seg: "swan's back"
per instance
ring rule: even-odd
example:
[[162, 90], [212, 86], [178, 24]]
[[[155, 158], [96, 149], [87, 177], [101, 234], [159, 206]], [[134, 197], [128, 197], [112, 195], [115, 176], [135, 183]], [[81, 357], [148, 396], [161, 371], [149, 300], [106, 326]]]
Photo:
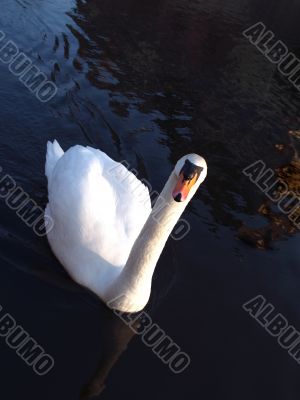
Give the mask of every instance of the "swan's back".
[[76, 145], [64, 153], [56, 141], [49, 144], [47, 150], [46, 173], [48, 180], [48, 187], [49, 201], [45, 213], [53, 218], [54, 224], [52, 231], [48, 233], [48, 239], [54, 253], [70, 274], [76, 281], [88, 287], [102, 297], [101, 293], [116, 277], [125, 265], [134, 242], [139, 234], [151, 211], [150, 199], [148, 189], [130, 172], [121, 164], [114, 161], [101, 151], [88, 147]]

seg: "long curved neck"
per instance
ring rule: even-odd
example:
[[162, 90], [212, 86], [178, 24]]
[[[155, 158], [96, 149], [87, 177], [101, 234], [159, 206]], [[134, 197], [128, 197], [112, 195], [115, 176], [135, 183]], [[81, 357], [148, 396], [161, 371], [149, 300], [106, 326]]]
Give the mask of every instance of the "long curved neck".
[[171, 195], [176, 183], [177, 178], [174, 171], [170, 176], [163, 190], [157, 200], [154, 207], [145, 224], [134, 244], [126, 264], [122, 271], [115, 281], [108, 289], [105, 300], [109, 302], [111, 301], [112, 307], [122, 311], [131, 312], [140, 311], [147, 304], [150, 294], [152, 277], [158, 260], [169, 236], [188, 203], [188, 201], [182, 202], [175, 202]]

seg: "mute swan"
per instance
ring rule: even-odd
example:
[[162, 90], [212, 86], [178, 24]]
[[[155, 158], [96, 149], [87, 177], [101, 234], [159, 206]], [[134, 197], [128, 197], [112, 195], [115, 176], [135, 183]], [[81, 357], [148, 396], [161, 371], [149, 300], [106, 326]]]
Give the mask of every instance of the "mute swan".
[[45, 212], [45, 216], [53, 219], [54, 226], [47, 234], [48, 240], [53, 252], [74, 280], [80, 284], [87, 287], [107, 303], [114, 300], [113, 308], [125, 312], [136, 312], [142, 310], [148, 302], [150, 296], [152, 276], [159, 257], [170, 234], [185, 208], [207, 175], [207, 165], [203, 158], [195, 154], [186, 155], [178, 161], [152, 211], [149, 192], [143, 183], [121, 163], [117, 163], [98, 149], [76, 145], [64, 152], [56, 140], [47, 144], [45, 172], [48, 180], [48, 202]]

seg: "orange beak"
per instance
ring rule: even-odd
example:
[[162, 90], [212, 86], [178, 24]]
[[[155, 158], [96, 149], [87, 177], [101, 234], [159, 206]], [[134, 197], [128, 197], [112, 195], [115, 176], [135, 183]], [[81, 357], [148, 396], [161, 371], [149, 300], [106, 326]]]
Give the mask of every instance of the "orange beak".
[[172, 194], [175, 201], [180, 202], [185, 201], [191, 189], [197, 180], [198, 177], [196, 175], [191, 179], [190, 180], [184, 179], [184, 175], [182, 171], [179, 176], [177, 183], [174, 190]]

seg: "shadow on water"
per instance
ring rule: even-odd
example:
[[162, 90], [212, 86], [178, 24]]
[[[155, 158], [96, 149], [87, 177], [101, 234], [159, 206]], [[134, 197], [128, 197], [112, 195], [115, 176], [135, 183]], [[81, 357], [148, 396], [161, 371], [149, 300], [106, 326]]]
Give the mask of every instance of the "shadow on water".
[[105, 323], [104, 340], [102, 344], [104, 349], [104, 353], [99, 361], [95, 371], [90, 380], [85, 384], [81, 390], [80, 399], [85, 400], [100, 396], [105, 387], [105, 382], [111, 370], [121, 355], [126, 349], [130, 341], [135, 334], [131, 328], [130, 328], [114, 314], [110, 312]]

